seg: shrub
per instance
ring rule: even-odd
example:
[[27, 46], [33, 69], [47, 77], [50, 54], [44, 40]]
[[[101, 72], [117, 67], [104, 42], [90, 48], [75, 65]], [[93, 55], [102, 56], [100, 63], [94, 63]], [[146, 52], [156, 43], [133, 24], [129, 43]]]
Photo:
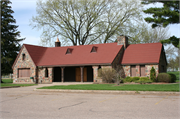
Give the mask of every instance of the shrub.
[[150, 79], [154, 82], [158, 81], [156, 79], [156, 72], [153, 66], [150, 71]]
[[170, 75], [166, 73], [159, 73], [157, 79], [158, 82], [163, 82], [170, 83], [171, 81], [171, 75]]
[[114, 83], [116, 79], [116, 70], [110, 68], [107, 68], [103, 69], [99, 69], [98, 74], [99, 77], [101, 77], [104, 83]]
[[132, 78], [128, 76], [124, 79], [123, 80], [124, 83], [128, 82], [132, 82]]
[[174, 83], [176, 80], [176, 75], [171, 73], [167, 73], [171, 76], [171, 83]]
[[135, 82], [143, 84], [146, 83], [152, 83], [152, 81], [147, 77], [142, 77], [137, 81]]
[[139, 77], [131, 77], [131, 81], [134, 82], [139, 80], [141, 78]]

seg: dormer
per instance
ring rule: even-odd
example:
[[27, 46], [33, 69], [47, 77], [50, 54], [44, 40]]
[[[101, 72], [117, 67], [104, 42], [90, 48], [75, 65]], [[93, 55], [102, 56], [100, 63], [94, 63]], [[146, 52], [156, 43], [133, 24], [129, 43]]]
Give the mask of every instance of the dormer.
[[72, 54], [73, 49], [71, 48], [67, 48], [66, 54]]
[[97, 52], [98, 47], [94, 46], [93, 46], [91, 50], [91, 54], [93, 52]]

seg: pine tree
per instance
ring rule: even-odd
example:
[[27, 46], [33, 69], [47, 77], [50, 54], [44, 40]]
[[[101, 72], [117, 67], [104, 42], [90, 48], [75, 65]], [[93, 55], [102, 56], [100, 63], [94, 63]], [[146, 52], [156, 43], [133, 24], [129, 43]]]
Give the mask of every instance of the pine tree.
[[150, 78], [154, 83], [156, 80], [156, 72], [153, 66], [150, 71]]
[[4, 75], [11, 73], [12, 73], [12, 66], [19, 51], [21, 46], [19, 42], [25, 39], [19, 39], [16, 37], [20, 37], [20, 33], [17, 29], [18, 27], [19, 26], [15, 25], [16, 21], [13, 17], [12, 15], [14, 12], [8, 4], [10, 4], [12, 3], [8, 0], [4, 1], [1, 1], [1, 76]]
[[[154, 0], [150, 1], [149, 0], [145, 0], [141, 3], [144, 4], [148, 4], [155, 3], [160, 2], [158, 3], [163, 3], [163, 7], [159, 8], [155, 7], [155, 8], [152, 7], [146, 10], [144, 10], [144, 13], [149, 14], [153, 15], [151, 16], [153, 17], [149, 17], [145, 18], [145, 21], [149, 23], [152, 23], [152, 28], [154, 28], [160, 26], [166, 27], [167, 26], [170, 24], [178, 24], [179, 22], [179, 2], [178, 0], [166, 1], [158, 1]], [[160, 41], [162, 42], [160, 43], [172, 43], [174, 46], [179, 48], [179, 38], [178, 38], [174, 36], [173, 36], [168, 39]]]

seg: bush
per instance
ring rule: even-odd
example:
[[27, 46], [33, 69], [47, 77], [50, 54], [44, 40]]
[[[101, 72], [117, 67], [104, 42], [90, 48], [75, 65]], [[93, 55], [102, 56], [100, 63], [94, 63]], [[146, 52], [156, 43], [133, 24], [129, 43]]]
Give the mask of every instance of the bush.
[[157, 79], [158, 82], [163, 82], [170, 83], [171, 81], [171, 75], [167, 73], [159, 73]]
[[99, 77], [101, 77], [104, 83], [114, 83], [116, 80], [116, 70], [110, 68], [107, 68], [103, 69], [99, 69], [98, 74]]
[[138, 81], [140, 78], [141, 77], [131, 77], [131, 81], [134, 82]]
[[123, 80], [124, 83], [129, 82], [134, 82], [139, 80], [139, 77], [130, 77], [128, 76], [124, 79]]
[[167, 73], [171, 76], [171, 83], [177, 82], [176, 81], [176, 75], [171, 73]]
[[124, 79], [123, 78], [123, 83], [130, 82], [132, 82], [132, 78], [128, 76]]
[[156, 79], [156, 72], [153, 66], [150, 71], [150, 79], [154, 82], [158, 81]]
[[140, 83], [143, 84], [148, 83], [152, 83], [152, 81], [147, 77], [142, 77], [137, 81], [136, 82], [136, 83]]

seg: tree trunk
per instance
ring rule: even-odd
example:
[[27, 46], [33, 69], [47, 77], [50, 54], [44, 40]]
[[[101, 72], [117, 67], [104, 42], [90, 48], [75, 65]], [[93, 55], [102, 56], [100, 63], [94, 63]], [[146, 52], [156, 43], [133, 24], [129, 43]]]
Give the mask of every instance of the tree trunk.
[[2, 81], [2, 75], [0, 81], [1, 79], [1, 83], [5, 83]]

